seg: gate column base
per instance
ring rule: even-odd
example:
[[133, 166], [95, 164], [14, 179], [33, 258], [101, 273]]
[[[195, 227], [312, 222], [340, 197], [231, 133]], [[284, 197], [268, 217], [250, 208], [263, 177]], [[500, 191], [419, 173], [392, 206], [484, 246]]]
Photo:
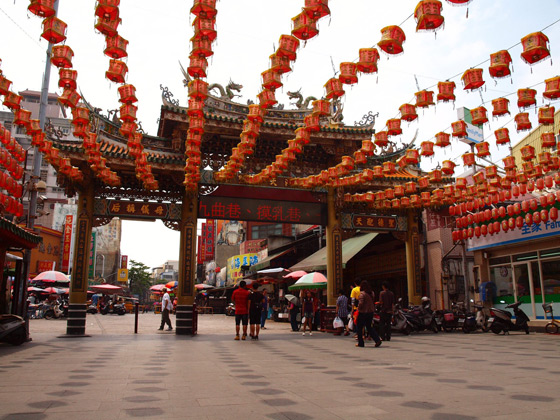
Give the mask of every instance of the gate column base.
[[197, 313], [194, 305], [177, 305], [176, 310], [176, 335], [197, 335]]
[[85, 336], [86, 324], [86, 313], [87, 305], [80, 303], [70, 303], [68, 308], [67, 331], [67, 336]]

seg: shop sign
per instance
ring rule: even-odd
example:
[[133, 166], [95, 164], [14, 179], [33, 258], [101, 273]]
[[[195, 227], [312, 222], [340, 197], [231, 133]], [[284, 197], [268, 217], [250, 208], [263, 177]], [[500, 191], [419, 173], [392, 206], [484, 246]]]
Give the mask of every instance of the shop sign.
[[55, 261], [51, 261], [39, 260], [41, 261], [37, 261], [37, 273], [39, 273], [47, 271], [54, 271], [55, 269], [56, 263]]
[[127, 269], [128, 263], [128, 256], [126, 255], [122, 255], [121, 258], [121, 269]]
[[358, 229], [369, 230], [380, 230], [384, 231], [391, 230], [397, 230], [397, 216], [381, 216], [371, 215], [353, 214], [351, 218], [352, 228]]
[[538, 224], [527, 225], [525, 222], [521, 229], [516, 229], [505, 232], [501, 231], [497, 234], [484, 236], [467, 240], [467, 247], [468, 251], [472, 251], [494, 247], [514, 244], [527, 241], [560, 235], [560, 221], [549, 221]]
[[180, 220], [181, 216], [181, 205], [172, 203], [161, 203], [138, 201], [132, 201], [115, 199], [115, 200], [96, 199], [94, 203], [94, 216], [101, 217], [118, 217], [126, 219], [155, 219]]
[[124, 268], [122, 268], [118, 270], [118, 282], [123, 283], [127, 283], [128, 281], [128, 269]]
[[237, 255], [232, 257], [227, 260], [227, 275], [226, 273], [227, 280], [226, 284], [227, 286], [236, 284], [242, 279], [243, 275], [242, 268], [251, 266], [256, 264], [259, 262], [259, 258], [257, 254], [245, 254], [241, 255]]
[[64, 272], [68, 272], [69, 266], [71, 246], [72, 239], [72, 235], [73, 215], [66, 215], [64, 224], [63, 249], [61, 269]]

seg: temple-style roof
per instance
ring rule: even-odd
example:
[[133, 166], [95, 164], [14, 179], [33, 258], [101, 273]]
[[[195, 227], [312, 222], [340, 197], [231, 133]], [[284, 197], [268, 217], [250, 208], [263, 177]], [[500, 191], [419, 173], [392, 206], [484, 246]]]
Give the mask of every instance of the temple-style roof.
[[0, 243], [7, 245], [8, 247], [30, 249], [36, 247], [42, 240], [41, 236], [21, 227], [10, 221], [0, 216]]

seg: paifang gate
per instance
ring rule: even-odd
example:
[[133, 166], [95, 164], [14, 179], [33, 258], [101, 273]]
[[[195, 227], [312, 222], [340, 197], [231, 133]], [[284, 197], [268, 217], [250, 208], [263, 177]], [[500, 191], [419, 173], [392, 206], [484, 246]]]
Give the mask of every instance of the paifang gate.
[[[404, 183], [415, 183], [421, 174], [411, 168], [396, 169], [395, 161], [403, 156], [410, 145], [397, 146], [391, 142], [376, 148], [372, 141], [374, 118], [367, 118], [360, 126], [345, 126], [336, 113], [318, 114], [304, 104], [293, 110], [269, 109], [259, 126], [258, 135], [247, 124], [247, 119], [254, 108], [233, 102], [230, 96], [207, 96], [202, 114], [204, 129], [198, 138], [198, 147], [193, 147], [193, 115], [190, 109], [168, 101], [169, 93], [165, 88], [157, 136], [123, 134], [125, 124], [103, 115], [93, 106], [86, 104], [89, 110], [88, 137], [84, 142], [66, 141], [56, 138], [56, 130], [50, 130], [49, 139], [65, 158], [83, 174], [83, 179], [73, 178], [60, 172], [58, 182], [69, 196], [78, 195], [78, 214], [67, 335], [85, 335], [86, 297], [88, 283], [87, 256], [92, 227], [106, 224], [114, 217], [139, 220], [161, 219], [167, 227], [180, 231], [178, 300], [176, 334], [195, 334], [197, 328], [193, 308], [196, 270], [197, 218], [204, 218], [302, 224], [318, 224], [326, 226], [327, 260], [327, 299], [329, 306], [336, 303], [336, 288], [342, 284], [341, 247], [343, 235], [351, 235], [359, 226], [342, 223], [341, 214], [374, 214], [405, 217], [410, 235], [406, 234], [409, 300], [413, 302], [418, 299], [419, 266], [414, 260], [419, 254], [412, 249], [418, 246], [418, 206], [397, 206], [388, 196], [378, 200], [374, 196]], [[252, 142], [251, 152], [240, 160], [239, 148], [248, 141]], [[311, 115], [318, 125], [309, 131], [304, 123]], [[199, 160], [199, 170], [193, 172], [191, 163]]]

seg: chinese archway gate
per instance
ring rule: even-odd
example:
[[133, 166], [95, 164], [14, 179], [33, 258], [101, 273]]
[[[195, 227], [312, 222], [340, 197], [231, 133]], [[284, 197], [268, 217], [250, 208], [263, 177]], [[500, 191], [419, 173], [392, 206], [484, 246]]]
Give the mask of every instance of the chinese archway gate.
[[[320, 130], [312, 133], [309, 143], [283, 173], [264, 184], [249, 185], [242, 174], [257, 174], [278, 156], [312, 109], [283, 110], [271, 108], [262, 124], [253, 155], [244, 163], [240, 176], [220, 182], [215, 181], [214, 173], [224, 166], [238, 142], [249, 107], [224, 98], [209, 95], [204, 110], [205, 125], [201, 146], [201, 172], [197, 191], [187, 190], [183, 184], [185, 173], [185, 142], [189, 126], [188, 109], [169, 102], [164, 96], [157, 137], [144, 135], [141, 140], [148, 162], [159, 186], [157, 190], [146, 190], [136, 176], [134, 159], [127, 153], [127, 140], [119, 134], [120, 123], [97, 112], [90, 106], [89, 130], [96, 133], [100, 153], [106, 160], [106, 166], [117, 173], [121, 180], [120, 186], [109, 186], [101, 181], [90, 168], [81, 143], [60, 140], [51, 136], [52, 143], [85, 174], [82, 183], [74, 182], [60, 173], [58, 181], [70, 196], [78, 194], [78, 214], [67, 335], [85, 335], [88, 252], [92, 228], [108, 223], [112, 217], [140, 220], [160, 218], [167, 227], [180, 232], [180, 252], [176, 333], [181, 334], [196, 334], [196, 322], [193, 318], [194, 288], [196, 269], [197, 218], [269, 221], [277, 222], [326, 225], [328, 254], [327, 265], [328, 288], [327, 295], [328, 305], [335, 305], [336, 291], [342, 287], [342, 234], [344, 229], [356, 229], [360, 225], [344, 222], [341, 214], [358, 214], [389, 213], [407, 221], [406, 247], [409, 299], [412, 303], [420, 298], [420, 282], [418, 218], [419, 209], [410, 206], [398, 209], [375, 209], [371, 203], [346, 200], [343, 195], [369, 191], [373, 193], [418, 180], [418, 176], [404, 170], [397, 170], [390, 175], [372, 178], [359, 184], [313, 188], [295, 188], [291, 180], [317, 174], [333, 167], [361, 148], [363, 141], [370, 141], [374, 133], [373, 124], [349, 127], [333, 121], [329, 116], [322, 117]], [[399, 150], [378, 149], [356, 171], [396, 160], [403, 157], [408, 145]], [[146, 246], [158, 246], [147, 239]], [[354, 220], [362, 224], [368, 217]]]

